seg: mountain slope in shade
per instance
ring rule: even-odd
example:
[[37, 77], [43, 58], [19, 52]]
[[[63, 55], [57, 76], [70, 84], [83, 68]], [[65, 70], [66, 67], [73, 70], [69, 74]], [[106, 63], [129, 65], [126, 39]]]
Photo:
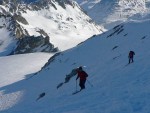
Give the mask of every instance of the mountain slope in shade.
[[[105, 27], [105, 28], [109, 29], [123, 22], [133, 19], [135, 20], [144, 19], [145, 16], [150, 13], [150, 1], [148, 0], [110, 0], [95, 0], [93, 1], [89, 0], [83, 1], [85, 0], [77, 0], [78, 4], [79, 2], [82, 8], [83, 7], [90, 17], [98, 23], [104, 25]], [[92, 8], [90, 4], [93, 2], [94, 2], [94, 6], [93, 4]]]
[[[149, 28], [150, 24], [150, 20], [146, 21], [132, 21], [119, 25], [108, 31], [100, 35], [94, 36], [86, 41], [75, 47], [71, 49], [55, 55], [48, 62], [42, 69], [40, 72], [30, 78], [29, 79], [27, 75], [28, 80], [24, 80], [20, 81], [14, 83], [0, 88], [1, 96], [1, 107], [0, 109], [2, 113], [100, 113], [98, 112], [107, 113], [146, 113], [150, 112], [150, 100], [149, 102], [150, 94], [149, 90], [150, 86], [149, 82], [150, 78], [149, 73], [149, 68], [150, 62], [148, 59], [150, 55], [149, 47], [150, 35]], [[75, 77], [71, 78], [70, 82], [65, 84], [59, 89], [56, 88], [60, 82], [64, 82], [66, 75], [70, 73], [72, 70], [81, 65], [86, 67], [83, 68], [89, 75], [88, 80], [86, 83], [86, 89], [76, 95], [72, 96], [72, 92], [76, 91], [76, 82]], [[128, 52], [131, 50], [135, 51], [134, 63], [128, 65]], [[37, 101], [36, 101], [40, 94], [44, 96]], [[91, 88], [90, 82], [93, 86]], [[79, 87], [77, 84], [77, 90]]]

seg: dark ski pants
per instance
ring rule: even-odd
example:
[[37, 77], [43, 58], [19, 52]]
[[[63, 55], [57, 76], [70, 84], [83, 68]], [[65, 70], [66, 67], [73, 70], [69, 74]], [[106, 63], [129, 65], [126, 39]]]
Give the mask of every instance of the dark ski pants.
[[85, 84], [86, 80], [80, 80], [79, 87], [80, 85], [81, 90], [84, 89], [85, 89]]
[[133, 57], [130, 57], [129, 59], [129, 63], [133, 63], [134, 62]]

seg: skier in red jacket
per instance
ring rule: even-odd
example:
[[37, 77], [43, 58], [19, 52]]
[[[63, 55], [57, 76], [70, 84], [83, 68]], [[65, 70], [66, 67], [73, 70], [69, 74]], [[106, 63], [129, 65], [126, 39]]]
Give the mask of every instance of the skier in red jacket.
[[88, 76], [88, 74], [84, 71], [83, 70], [81, 66], [77, 69], [77, 74], [78, 74], [76, 79], [77, 81], [79, 77], [80, 79], [79, 85], [81, 89], [80, 88], [80, 92], [82, 89], [85, 89], [85, 85], [86, 79]]

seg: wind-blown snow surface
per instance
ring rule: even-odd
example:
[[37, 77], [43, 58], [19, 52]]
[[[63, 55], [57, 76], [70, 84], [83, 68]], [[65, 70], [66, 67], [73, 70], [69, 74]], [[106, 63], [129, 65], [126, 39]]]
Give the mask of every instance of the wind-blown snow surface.
[[[35, 76], [29, 79], [16, 82], [10, 85], [5, 86], [0, 88], [1, 92], [1, 113], [150, 113], [150, 100], [149, 102], [150, 95], [150, 87], [149, 80], [150, 82], [149, 69], [150, 61], [148, 60], [150, 55], [150, 48], [149, 44], [150, 40], [150, 31], [149, 33], [150, 20], [144, 21], [131, 22], [117, 26], [111, 30], [103, 34], [94, 37], [89, 39], [85, 42], [71, 49], [61, 53], [54, 58], [50, 60], [46, 67]], [[89, 75], [88, 80], [95, 87], [91, 87], [87, 81], [86, 85], [86, 89], [76, 95], [72, 95], [76, 88], [76, 84], [75, 77], [73, 78], [67, 83], [57, 90], [56, 87], [59, 83], [64, 81], [65, 75], [71, 72], [71, 70], [81, 65], [85, 65], [87, 67], [83, 69], [86, 70]], [[128, 62], [128, 52], [131, 50], [135, 51], [135, 62], [131, 64], [126, 66]], [[37, 101], [36, 100], [41, 93], [45, 92], [46, 94], [44, 97]], [[14, 97], [16, 101], [12, 100], [12, 95], [17, 95]], [[9, 102], [11, 105], [9, 108], [7, 105]]]

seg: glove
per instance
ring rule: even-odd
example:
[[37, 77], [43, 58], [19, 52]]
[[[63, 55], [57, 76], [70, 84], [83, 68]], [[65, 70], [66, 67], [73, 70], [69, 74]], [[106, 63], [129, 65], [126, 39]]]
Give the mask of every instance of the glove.
[[78, 79], [79, 78], [76, 78], [76, 82]]

